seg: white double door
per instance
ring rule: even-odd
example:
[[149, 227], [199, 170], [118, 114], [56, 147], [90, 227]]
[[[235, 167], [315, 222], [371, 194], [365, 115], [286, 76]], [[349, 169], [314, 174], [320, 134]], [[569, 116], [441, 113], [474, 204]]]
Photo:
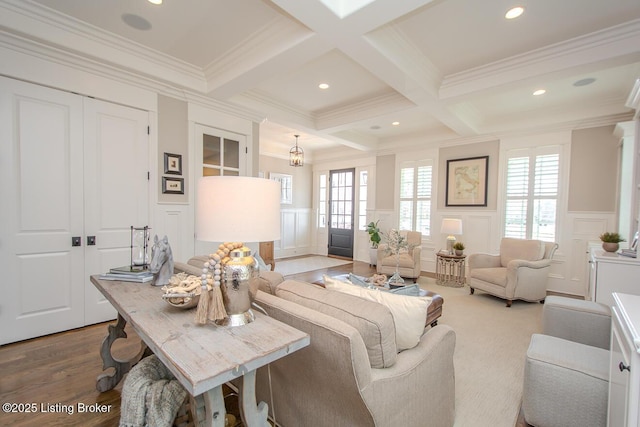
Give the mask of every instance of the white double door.
[[142, 111], [40, 86], [0, 77], [0, 225], [0, 344], [12, 342], [83, 326], [115, 318], [116, 312], [89, 281], [89, 276], [130, 262], [130, 227], [149, 225], [149, 172], [148, 112]]

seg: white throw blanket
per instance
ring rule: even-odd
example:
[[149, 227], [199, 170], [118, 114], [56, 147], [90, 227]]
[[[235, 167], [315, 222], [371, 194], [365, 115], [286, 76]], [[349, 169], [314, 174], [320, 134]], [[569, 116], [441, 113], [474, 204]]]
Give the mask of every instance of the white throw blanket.
[[187, 392], [172, 374], [156, 356], [152, 355], [143, 359], [131, 369], [126, 378], [123, 387], [121, 402], [121, 413], [119, 427], [144, 427], [148, 426], [157, 427], [171, 427], [178, 410], [186, 398]]

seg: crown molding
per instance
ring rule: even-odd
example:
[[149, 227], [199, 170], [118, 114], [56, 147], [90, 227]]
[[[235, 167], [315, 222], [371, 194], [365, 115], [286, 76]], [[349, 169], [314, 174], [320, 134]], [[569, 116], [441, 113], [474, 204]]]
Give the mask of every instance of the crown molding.
[[439, 93], [441, 99], [453, 98], [488, 89], [492, 87], [526, 79], [531, 77], [563, 70], [569, 68], [633, 54], [637, 55], [640, 42], [640, 18], [626, 23], [518, 55], [505, 59], [446, 76], [443, 80]]
[[0, 6], [0, 24], [5, 32], [10, 32], [38, 43], [103, 63], [107, 63], [113, 65], [175, 84], [202, 92], [207, 88], [203, 71], [199, 68], [170, 56], [154, 50], [61, 13], [34, 2], [27, 2], [15, 0], [5, 0]]
[[204, 75], [207, 81], [208, 93], [267, 60], [284, 52], [313, 35], [313, 33], [297, 25], [291, 25], [291, 21], [281, 16], [276, 16], [243, 40], [240, 44], [236, 45], [219, 58], [213, 61], [204, 67]]
[[272, 98], [268, 95], [257, 89], [252, 89], [233, 97], [230, 101], [242, 105], [244, 105], [255, 110], [264, 112], [263, 117], [264, 119], [264, 114], [273, 116], [279, 118], [284, 118], [295, 123], [299, 126], [304, 126], [315, 130], [315, 117], [313, 114], [294, 108], [289, 105]]
[[640, 118], [640, 77], [635, 82], [633, 87], [624, 105], [635, 110], [635, 118]]
[[377, 116], [387, 114], [408, 108], [415, 107], [415, 104], [399, 93], [393, 91], [370, 97], [360, 101], [347, 104], [347, 105], [316, 113], [316, 125], [319, 130], [329, 130], [351, 122], [368, 119], [373, 116]]
[[[190, 89], [168, 85], [164, 82], [140, 74], [130, 70], [122, 69], [110, 64], [105, 64], [91, 58], [87, 58], [76, 53], [65, 51], [53, 46], [47, 45], [40, 42], [13, 34], [0, 32], [0, 46], [18, 53], [43, 61], [56, 64], [86, 73], [150, 91], [159, 94], [190, 102], [244, 119], [258, 122], [263, 118], [260, 114], [245, 108], [213, 99]], [[78, 92], [78, 88], [46, 83], [54, 87], [63, 90]], [[81, 93], [88, 96], [96, 96], [96, 93]], [[13, 78], [24, 78], [24, 76], [12, 75]], [[33, 81], [42, 85], [42, 81]]]

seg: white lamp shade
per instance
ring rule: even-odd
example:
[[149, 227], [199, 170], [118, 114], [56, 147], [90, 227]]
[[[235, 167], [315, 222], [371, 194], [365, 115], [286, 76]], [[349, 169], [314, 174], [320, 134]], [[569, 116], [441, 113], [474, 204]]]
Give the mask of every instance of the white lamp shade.
[[444, 218], [442, 221], [441, 234], [455, 235], [454, 234], [458, 235], [462, 235], [462, 221], [459, 219]]
[[275, 181], [262, 178], [229, 176], [210, 176], [200, 178], [198, 182], [196, 206], [196, 222], [195, 227], [197, 240], [215, 242], [257, 242], [279, 240], [281, 231], [280, 224], [280, 184]]

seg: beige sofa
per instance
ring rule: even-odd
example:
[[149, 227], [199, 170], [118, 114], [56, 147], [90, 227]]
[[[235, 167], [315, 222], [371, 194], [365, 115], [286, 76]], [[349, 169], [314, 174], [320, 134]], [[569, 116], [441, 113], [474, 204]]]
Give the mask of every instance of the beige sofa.
[[271, 364], [269, 368], [262, 368], [258, 371], [256, 390], [258, 399], [267, 402], [272, 416], [274, 408], [277, 422], [283, 426], [310, 427], [401, 426], [405, 427], [440, 426], [452, 426], [455, 418], [455, 390], [453, 356], [456, 338], [453, 329], [444, 325], [426, 329], [416, 347], [397, 353], [395, 347], [395, 333], [393, 319], [388, 309], [383, 305], [300, 281], [286, 280], [277, 287], [276, 296], [258, 291], [256, 302], [271, 316], [309, 334], [311, 338], [309, 346]]
[[[388, 308], [380, 304], [304, 282], [293, 280], [283, 280], [279, 273], [260, 270], [259, 287], [255, 303], [269, 315], [310, 335], [310, 345], [258, 370], [256, 384], [256, 400], [267, 402], [271, 416], [283, 427], [327, 427], [386, 426], [421, 427], [426, 425], [436, 427], [453, 426], [455, 417], [455, 389], [453, 357], [456, 339], [454, 331], [446, 325], [427, 328], [416, 347], [398, 353], [396, 349], [394, 320]], [[176, 263], [175, 270], [196, 273], [206, 258], [197, 257], [186, 263]]]

